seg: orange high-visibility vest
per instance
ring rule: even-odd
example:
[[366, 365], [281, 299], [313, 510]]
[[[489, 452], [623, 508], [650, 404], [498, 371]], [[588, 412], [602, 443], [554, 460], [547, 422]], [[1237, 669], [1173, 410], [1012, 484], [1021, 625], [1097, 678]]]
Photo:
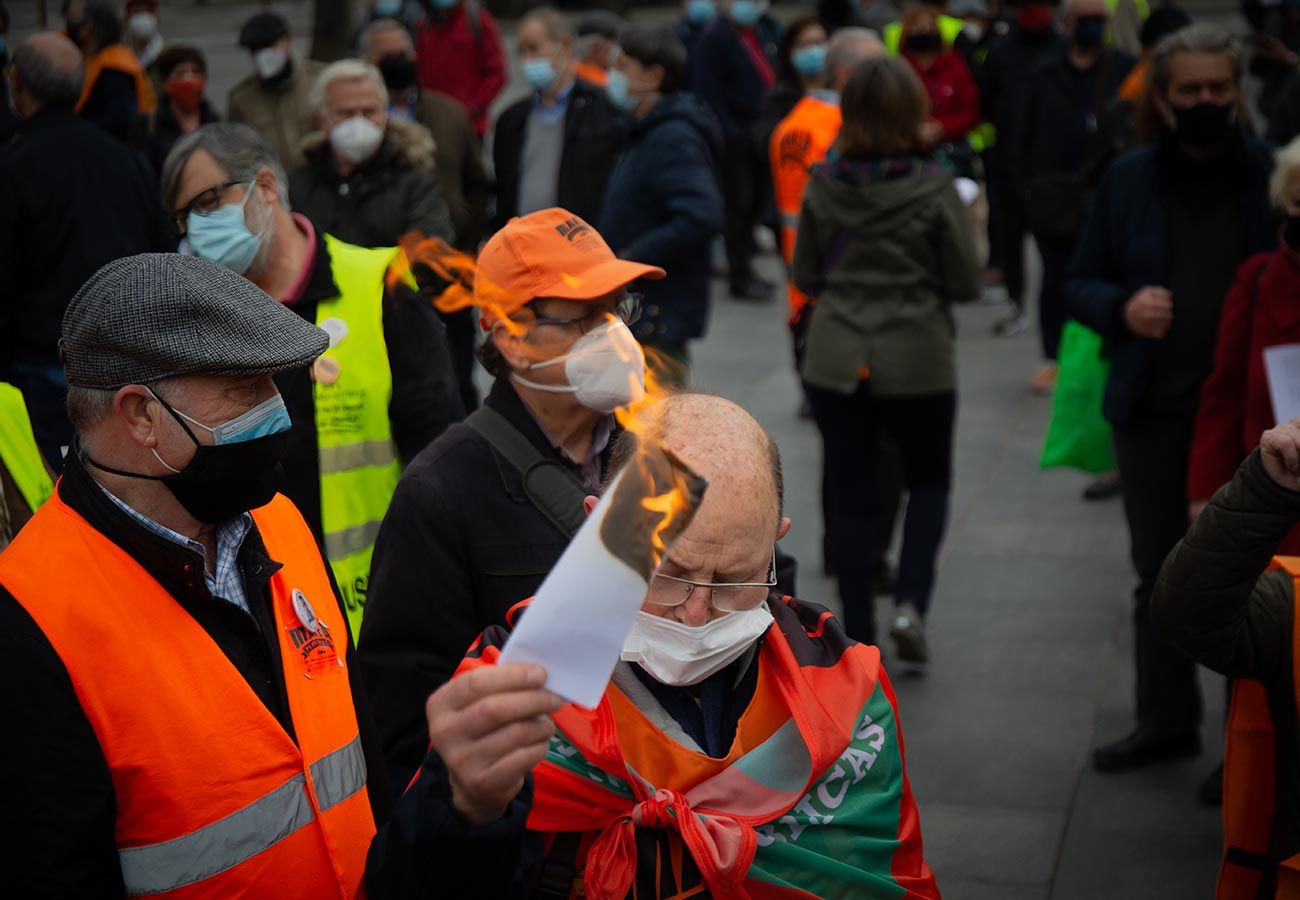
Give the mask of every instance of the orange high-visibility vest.
[[135, 560], [66, 505], [56, 492], [0, 557], [0, 581], [33, 618], [62, 660], [110, 768], [115, 794], [116, 840], [127, 894], [190, 898], [266, 897], [309, 900], [360, 897], [365, 859], [375, 829], [366, 786], [366, 772], [344, 658], [348, 631], [312, 534], [293, 505], [281, 495], [252, 515], [270, 556], [283, 565], [269, 580], [296, 745], [203, 628]]
[[[811, 166], [823, 160], [839, 133], [843, 116], [839, 106], [813, 96], [805, 96], [777, 126], [772, 135], [769, 146], [770, 164], [773, 177], [776, 203], [781, 219], [781, 250], [787, 266], [792, 263], [797, 235], [797, 225]], [[789, 281], [790, 323], [795, 322], [808, 302], [808, 298]]]
[[[1283, 860], [1274, 860], [1269, 853], [1276, 803], [1276, 754], [1275, 733], [1264, 687], [1258, 680], [1240, 679], [1234, 681], [1225, 748], [1223, 812], [1224, 849], [1215, 900], [1255, 900], [1263, 895], [1279, 900], [1300, 897], [1300, 853]], [[1285, 570], [1294, 580], [1292, 639], [1293, 665], [1292, 678], [1298, 711], [1300, 707], [1300, 557], [1275, 557], [1269, 570]], [[1262, 886], [1268, 891], [1261, 895]]]
[[82, 91], [75, 109], [80, 112], [88, 100], [99, 77], [104, 69], [119, 71], [131, 76], [135, 82], [138, 112], [149, 113], [156, 109], [157, 103], [153, 86], [135, 54], [131, 49], [123, 44], [112, 44], [85, 60], [85, 74]]

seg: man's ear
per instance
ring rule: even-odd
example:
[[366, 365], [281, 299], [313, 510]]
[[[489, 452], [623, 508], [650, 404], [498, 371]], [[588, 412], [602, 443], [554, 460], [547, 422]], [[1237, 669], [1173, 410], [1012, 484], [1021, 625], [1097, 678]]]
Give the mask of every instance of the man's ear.
[[119, 419], [125, 423], [128, 432], [135, 441], [145, 447], [155, 447], [158, 442], [158, 428], [151, 411], [150, 404], [156, 402], [144, 387], [139, 385], [128, 385], [118, 390], [114, 397], [114, 410]]
[[255, 189], [264, 206], [279, 205], [279, 187], [277, 178], [270, 168], [265, 167], [256, 172]]
[[778, 541], [784, 538], [789, 532], [792, 526], [792, 520], [787, 516], [783, 516], [780, 521], [777, 532], [776, 539]]
[[650, 67], [649, 71], [656, 86], [654, 90], [655, 93], [662, 93], [666, 72], [665, 68], [662, 65], [656, 64]]
[[501, 321], [497, 321], [492, 327], [487, 339], [493, 341], [501, 355], [513, 370], [524, 370], [530, 367], [534, 360], [527, 352], [524, 343], [524, 332], [517, 333]]
[[583, 505], [586, 515], [590, 516], [599, 502], [599, 498], [593, 495], [589, 495], [585, 497], [584, 496]]

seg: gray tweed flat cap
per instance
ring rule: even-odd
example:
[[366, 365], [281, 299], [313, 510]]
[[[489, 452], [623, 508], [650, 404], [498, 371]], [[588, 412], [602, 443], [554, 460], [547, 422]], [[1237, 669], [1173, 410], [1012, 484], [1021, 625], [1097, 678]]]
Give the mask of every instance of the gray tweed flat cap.
[[128, 384], [150, 383], [169, 377], [187, 375], [245, 375], [277, 372], [308, 365], [328, 348], [328, 335], [228, 268], [195, 257], [151, 253], [117, 259], [101, 268], [79, 289], [64, 314], [60, 347], [67, 381], [73, 386], [113, 390]]

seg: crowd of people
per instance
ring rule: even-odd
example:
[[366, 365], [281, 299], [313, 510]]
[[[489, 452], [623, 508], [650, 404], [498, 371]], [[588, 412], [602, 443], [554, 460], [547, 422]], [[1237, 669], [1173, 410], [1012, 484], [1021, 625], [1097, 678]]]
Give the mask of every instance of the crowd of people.
[[[347, 59], [309, 60], [280, 14], [260, 11], [237, 29], [249, 72], [217, 103], [201, 48], [165, 40], [159, 0], [64, 0], [63, 27], [8, 42], [8, 12], [0, 13], [0, 641], [8, 737], [0, 757], [26, 819], [0, 852], [20, 896], [281, 895], [540, 897], [806, 896], [936, 898], [880, 642], [882, 619], [898, 663], [922, 668], [952, 490], [959, 389], [955, 303], [1004, 302], [998, 336], [1038, 327], [1044, 366], [1028, 382], [1040, 394], [1089, 379], [1116, 472], [1094, 495], [1121, 492], [1138, 584], [1134, 596], [1135, 729], [1093, 752], [1098, 772], [1133, 771], [1202, 753], [1199, 662], [1234, 679], [1227, 765], [1206, 778], [1201, 798], [1225, 804], [1222, 898], [1294, 897], [1300, 889], [1297, 726], [1300, 420], [1285, 422], [1267, 352], [1300, 336], [1300, 18], [1276, 6], [1247, 4], [1253, 43], [1147, 0], [822, 0], [783, 24], [762, 0], [686, 0], [672, 25], [533, 7], [508, 32], [479, 0], [371, 0]], [[650, 443], [709, 481], [698, 511], [661, 559], [598, 707], [585, 709], [548, 690], [544, 668], [498, 661], [511, 632], [606, 490]], [[707, 335], [713, 297], [760, 305], [778, 292], [754, 264], [769, 233], [783, 263], [793, 364], [822, 444], [823, 559], [838, 591], [838, 616], [798, 599], [779, 447], [744, 408], [691, 389], [692, 348]], [[1025, 300], [1028, 237], [1043, 265], [1035, 316]], [[513, 53], [527, 93], [499, 109]], [[1078, 359], [1065, 346], [1083, 333], [1102, 348]]]

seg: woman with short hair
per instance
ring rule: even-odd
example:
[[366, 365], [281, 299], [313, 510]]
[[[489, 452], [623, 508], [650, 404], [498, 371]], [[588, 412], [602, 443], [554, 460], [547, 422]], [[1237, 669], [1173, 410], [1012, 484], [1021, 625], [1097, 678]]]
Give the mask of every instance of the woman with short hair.
[[876, 642], [871, 571], [875, 538], [877, 429], [885, 429], [901, 449], [908, 500], [898, 573], [896, 614], [891, 629], [901, 660], [923, 664], [929, 658], [923, 625], [935, 579], [935, 563], [947, 522], [956, 402], [955, 330], [949, 304], [977, 299], [983, 283], [969, 219], [946, 162], [927, 155], [921, 132], [932, 113], [925, 88], [909, 64], [896, 56], [864, 61], [849, 78], [842, 95], [844, 123], [831, 157], [813, 170], [801, 212], [792, 275], [799, 288], [816, 298], [802, 370], [814, 416], [823, 439], [825, 474], [834, 503], [825, 513], [829, 555], [836, 572], [846, 631], [858, 641]]

